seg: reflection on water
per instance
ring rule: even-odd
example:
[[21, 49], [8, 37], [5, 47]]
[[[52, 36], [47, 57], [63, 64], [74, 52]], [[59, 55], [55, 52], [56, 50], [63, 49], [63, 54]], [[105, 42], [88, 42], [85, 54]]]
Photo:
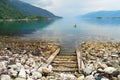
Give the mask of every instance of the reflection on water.
[[[69, 47], [73, 46], [73, 47], [79, 43], [83, 41], [94, 41], [92, 40], [103, 41], [120, 40], [120, 21], [118, 20], [96, 20], [88, 19], [90, 20], [76, 19], [61, 19], [56, 21], [49, 20], [51, 21], [39, 21], [21, 22], [0, 22], [0, 35], [5, 36], [17, 36], [24, 37], [29, 39], [33, 38], [46, 40], [59, 41], [64, 47], [64, 45], [68, 45]], [[76, 24], [76, 27], [73, 25]]]
[[41, 30], [54, 22], [53, 20], [49, 20], [47, 21], [20, 21], [16, 22], [18, 21], [14, 22], [0, 22], [0, 35], [3, 36], [24, 36], [26, 34], [31, 34], [37, 30], [39, 30], [37, 29]]

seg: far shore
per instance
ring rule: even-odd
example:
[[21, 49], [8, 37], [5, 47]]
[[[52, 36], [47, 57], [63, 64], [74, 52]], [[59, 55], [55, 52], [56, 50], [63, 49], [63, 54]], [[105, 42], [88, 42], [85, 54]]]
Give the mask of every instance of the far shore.
[[10, 22], [17, 21], [31, 21], [44, 20], [52, 20], [52, 18], [45, 18], [41, 19], [37, 18], [29, 19], [31, 18], [25, 18], [23, 19], [0, 19], [0, 22], [6, 21]]

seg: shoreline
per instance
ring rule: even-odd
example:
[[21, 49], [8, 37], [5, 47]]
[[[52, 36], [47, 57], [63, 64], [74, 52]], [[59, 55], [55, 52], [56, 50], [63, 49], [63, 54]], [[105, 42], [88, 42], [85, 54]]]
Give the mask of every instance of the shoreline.
[[[52, 67], [50, 64], [49, 67], [43, 68], [40, 67], [41, 63], [46, 63], [46, 60], [54, 53], [56, 49], [60, 48], [60, 44], [55, 42], [38, 40], [32, 39], [33, 40], [28, 40], [20, 38], [6, 37], [0, 37], [0, 75], [2, 79], [13, 80], [47, 80], [51, 79], [55, 80], [59, 79], [60, 80], [66, 79], [75, 80], [91, 80], [91, 78], [95, 80], [99, 79], [99, 78], [108, 80], [112, 79], [113, 80], [120, 79], [119, 75], [120, 77], [120, 64], [119, 66], [120, 60], [119, 54], [120, 52], [120, 42], [108, 42], [92, 41], [82, 42], [81, 46], [82, 47], [78, 46], [82, 53], [82, 58], [84, 66], [82, 69], [81, 73], [76, 72], [74, 73], [56, 73], [52, 71]], [[112, 75], [110, 77], [106, 76], [108, 75]], [[103, 74], [105, 75], [101, 75], [101, 71]], [[90, 74], [93, 73], [94, 73], [94, 75]], [[113, 72], [111, 71], [112, 69], [113, 71]], [[98, 71], [100, 72], [95, 72]], [[42, 68], [42, 72], [41, 70]]]

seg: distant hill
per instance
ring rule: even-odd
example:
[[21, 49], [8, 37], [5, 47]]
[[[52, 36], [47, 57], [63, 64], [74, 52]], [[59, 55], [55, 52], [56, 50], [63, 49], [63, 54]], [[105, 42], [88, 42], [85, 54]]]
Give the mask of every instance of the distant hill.
[[13, 18], [11, 19], [16, 18], [20, 18], [18, 19], [22, 18], [25, 18], [27, 16], [15, 8], [10, 4], [9, 0], [0, 0], [0, 19], [8, 19]]
[[29, 15], [39, 16], [43, 16], [53, 18], [58, 18], [60, 17], [56, 16], [52, 13], [44, 9], [36, 7], [24, 2], [17, 0], [10, 0], [12, 5], [13, 5], [19, 10], [24, 13], [25, 13]]
[[120, 11], [97, 11], [99, 12], [94, 12], [88, 13], [84, 15], [78, 17], [87, 18], [95, 18], [100, 19], [104, 18], [111, 19], [120, 19]]

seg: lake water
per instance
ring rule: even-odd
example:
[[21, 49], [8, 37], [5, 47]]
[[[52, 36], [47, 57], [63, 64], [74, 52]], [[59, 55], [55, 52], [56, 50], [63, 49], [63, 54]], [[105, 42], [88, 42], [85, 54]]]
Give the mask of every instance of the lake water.
[[[38, 39], [54, 41], [59, 42], [62, 46], [71, 47], [75, 47], [77, 45], [81, 45], [79, 44], [83, 41], [119, 41], [120, 39], [120, 20], [106, 20], [88, 19], [58, 19], [60, 20], [56, 20], [40, 21], [30, 21], [12, 22], [0, 22], [0, 36], [16, 36], [29, 39], [33, 38]], [[75, 28], [74, 24], [78, 25]]]

